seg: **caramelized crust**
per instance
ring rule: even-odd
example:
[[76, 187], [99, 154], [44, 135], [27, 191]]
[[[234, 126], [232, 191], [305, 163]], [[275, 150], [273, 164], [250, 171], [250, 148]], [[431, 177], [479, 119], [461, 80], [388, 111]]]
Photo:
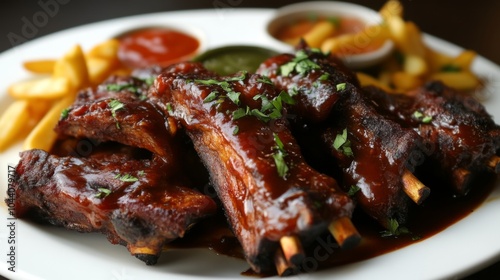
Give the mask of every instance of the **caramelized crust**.
[[303, 48], [303, 49], [309, 60], [319, 67], [305, 73], [300, 73], [293, 71], [287, 75], [283, 75], [281, 67], [293, 61], [297, 56], [290, 54], [283, 54], [270, 58], [262, 63], [256, 73], [269, 77], [275, 85], [277, 89], [286, 91], [291, 95], [296, 94], [297, 103], [294, 107], [293, 112], [310, 121], [315, 122], [319, 122], [327, 119], [339, 97], [337, 86], [338, 84], [347, 83], [358, 85], [357, 79], [354, 73], [347, 69], [340, 60], [332, 56], [326, 56], [322, 53]]
[[[471, 176], [488, 169], [490, 159], [495, 156], [500, 147], [500, 127], [494, 123], [491, 117], [480, 103], [471, 97], [463, 96], [439, 82], [432, 82], [414, 91], [406, 94], [388, 94], [374, 87], [365, 88], [366, 93], [373, 102], [377, 104], [380, 111], [397, 121], [404, 126], [414, 129], [425, 140], [424, 147], [421, 151], [422, 155], [428, 159], [424, 167], [430, 172], [441, 178], [446, 178], [458, 194], [465, 194], [469, 190]], [[412, 164], [421, 164], [424, 162], [420, 161]]]
[[[261, 76], [244, 74], [243, 78], [233, 81], [234, 77], [219, 77], [203, 68], [201, 64], [189, 63], [181, 63], [168, 68], [156, 81], [156, 90], [150, 91], [150, 98], [160, 100], [157, 104], [170, 104], [171, 108], [170, 114], [179, 121], [186, 130], [210, 174], [219, 196], [223, 204], [230, 223], [244, 250], [247, 259], [256, 272], [273, 270], [273, 257], [282, 237], [290, 235], [301, 236], [303, 243], [325, 230], [332, 221], [344, 217], [350, 217], [353, 209], [353, 204], [347, 196], [338, 190], [335, 180], [312, 169], [303, 159], [299, 148], [286, 125], [286, 121], [282, 117], [264, 121], [252, 114], [236, 119], [232, 113], [241, 108], [249, 112], [262, 106], [262, 98], [255, 98], [258, 94], [272, 101], [279, 93], [269, 84], [261, 81]], [[284, 160], [289, 170], [281, 175], [274, 157], [279, 149], [276, 138], [282, 142], [285, 155]], [[225, 88], [216, 83], [227, 81], [232, 90], [240, 93], [239, 105], [229, 99]], [[208, 96], [215, 91], [220, 97], [211, 101], [207, 101]], [[216, 81], [208, 85], [202, 81]]]
[[40, 150], [29, 150], [21, 153], [21, 159], [16, 169], [16, 179], [14, 185], [16, 192], [16, 214], [17, 218], [31, 217], [81, 232], [103, 232], [111, 243], [126, 245], [130, 253], [149, 264], [155, 264], [164, 246], [167, 242], [182, 236], [193, 223], [206, 216], [216, 212], [216, 204], [212, 199], [189, 188], [170, 176], [166, 176], [166, 165], [162, 161], [140, 160], [131, 159], [128, 154], [99, 154], [92, 158], [57, 157]]

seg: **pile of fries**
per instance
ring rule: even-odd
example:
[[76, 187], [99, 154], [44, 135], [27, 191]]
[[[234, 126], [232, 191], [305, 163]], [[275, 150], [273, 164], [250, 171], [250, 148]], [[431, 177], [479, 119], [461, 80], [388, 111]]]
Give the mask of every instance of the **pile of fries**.
[[[392, 40], [395, 44], [395, 50], [392, 56], [384, 62], [376, 73], [367, 74], [365, 70], [357, 73], [362, 85], [374, 85], [382, 88], [390, 92], [406, 92], [417, 87], [430, 80], [439, 80], [449, 86], [462, 91], [470, 91], [476, 89], [481, 83], [480, 79], [471, 72], [471, 64], [476, 56], [475, 52], [467, 50], [455, 57], [440, 53], [427, 46], [423, 40], [422, 34], [416, 24], [403, 19], [403, 8], [399, 0], [389, 0], [379, 11], [383, 20], [381, 24], [375, 25], [368, 25], [358, 32], [335, 36], [335, 23], [327, 20], [321, 20], [315, 23], [311, 29], [302, 36], [310, 47], [319, 48], [324, 52], [329, 52], [342, 56], [346, 54], [355, 54], [365, 51], [375, 50], [383, 45], [386, 40]], [[291, 44], [298, 42], [300, 38], [295, 38], [287, 42]]]
[[421, 32], [415, 23], [403, 20], [403, 8], [400, 2], [396, 0], [389, 0], [379, 11], [383, 19], [382, 28], [388, 28], [390, 38], [395, 44], [396, 49], [393, 55], [381, 65], [381, 69], [375, 77], [362, 72], [357, 73], [362, 85], [373, 85], [381, 87], [390, 92], [406, 92], [417, 87], [430, 80], [440, 80], [445, 84], [460, 91], [470, 91], [475, 89], [481, 85], [481, 81], [471, 70], [471, 65], [476, 56], [475, 52], [469, 50], [465, 50], [455, 57], [435, 51], [425, 44], [423, 37]]
[[[30, 80], [17, 82], [8, 87], [8, 92], [15, 100], [0, 117], [0, 152], [19, 140], [24, 138], [23, 149], [37, 148], [49, 151], [57, 138], [53, 130], [63, 110], [72, 104], [79, 90], [100, 84], [111, 74], [126, 74], [130, 71], [123, 67], [118, 58], [119, 40], [111, 39], [95, 46], [85, 54], [78, 44], [57, 60], [44, 60], [28, 61], [24, 63], [25, 69], [41, 76]], [[324, 34], [331, 32], [331, 25], [320, 22], [304, 38], [313, 47], [319, 47], [324, 51], [335, 52], [361, 42], [367, 46], [378, 46], [388, 39], [392, 39], [396, 46], [394, 54], [381, 64], [377, 73], [356, 72], [362, 86], [371, 85], [377, 86], [389, 92], [405, 93], [430, 80], [439, 80], [451, 87], [461, 91], [470, 91], [480, 86], [481, 81], [471, 70], [471, 65], [477, 53], [471, 51], [464, 51], [455, 57], [437, 52], [426, 45], [419, 29], [414, 23], [403, 20], [403, 7], [398, 0], [389, 0], [379, 11], [384, 21], [380, 25], [367, 27], [359, 33], [330, 38]]]
[[33, 79], [14, 83], [8, 88], [8, 92], [15, 100], [0, 117], [0, 151], [4, 150], [20, 139], [24, 139], [23, 149], [39, 149], [50, 150], [56, 139], [56, 135], [53, 129], [60, 117], [62, 111], [72, 104], [80, 90], [90, 86], [96, 86], [101, 83], [110, 75], [115, 72], [124, 71], [118, 59], [119, 40], [111, 39], [95, 46], [89, 52], [84, 53], [79, 45], [74, 46], [67, 53], [57, 60], [46, 60], [26, 61], [23, 66], [27, 70], [39, 76]]

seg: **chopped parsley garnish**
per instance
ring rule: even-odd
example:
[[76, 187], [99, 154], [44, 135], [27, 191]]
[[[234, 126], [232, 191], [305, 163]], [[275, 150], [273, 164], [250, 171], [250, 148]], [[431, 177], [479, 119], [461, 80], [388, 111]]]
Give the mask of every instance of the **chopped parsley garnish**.
[[[135, 94], [139, 99], [139, 100], [143, 101], [147, 99], [146, 91], [140, 86], [138, 86], [133, 82], [128, 82], [124, 83], [119, 83], [103, 85], [101, 87], [108, 91], [120, 92], [121, 91], [126, 90], [131, 92]], [[156, 78], [153, 76], [145, 78], [135, 78], [135, 80], [139, 80], [143, 82], [148, 86], [149, 86], [153, 85], [154, 81]]]
[[236, 120], [248, 115], [249, 115], [250, 110], [248, 106], [247, 105], [246, 110], [242, 108], [239, 108], [233, 112], [232, 116], [233, 120]]
[[329, 73], [325, 73], [321, 75], [318, 79], [318, 80], [323, 81], [329, 80], [327, 79], [331, 76], [330, 75]]
[[425, 124], [427, 124], [431, 122], [433, 118], [432, 117], [432, 116], [425, 115], [421, 112], [420, 111], [416, 111], [413, 113], [413, 117]]
[[262, 78], [257, 79], [257, 81], [262, 83], [267, 84], [273, 85], [273, 83], [269, 77], [263, 75], [263, 76], [260, 77]]
[[145, 174], [144, 170], [140, 170], [137, 174], [137, 175], [142, 177], [142, 176], [146, 175]]
[[261, 109], [251, 109], [250, 114], [265, 122], [282, 117], [283, 103], [291, 105], [295, 104], [295, 100], [285, 91], [281, 91], [279, 95], [271, 100], [269, 100], [266, 96], [262, 95], [257, 95], [252, 98], [255, 100], [261, 99]]
[[333, 147], [337, 150], [343, 153], [344, 155], [349, 156], [353, 156], [353, 153], [351, 147], [351, 143], [347, 138], [347, 129], [344, 129], [342, 133], [343, 134], [337, 134], [333, 144]]
[[152, 77], [149, 77], [141, 80], [144, 81], [145, 84], [149, 86], [153, 85], [156, 78], [155, 76], [150, 76]]
[[173, 114], [173, 110], [172, 105], [171, 103], [166, 103], [166, 108], [168, 113], [171, 115]]
[[59, 118], [64, 119], [66, 119], [67, 118], [69, 113], [71, 109], [72, 108], [66, 108], [64, 109], [63, 109], [61, 113], [61, 117]]
[[273, 155], [273, 157], [277, 170], [279, 176], [283, 178], [285, 178], [287, 173], [289, 169], [284, 159], [285, 158], [287, 154], [283, 143], [276, 133], [275, 135], [274, 133], [274, 140], [276, 144], [276, 151]]
[[227, 97], [234, 103], [237, 105], [241, 104], [240, 103], [239, 96], [240, 96], [240, 92], [231, 91], [227, 93]]
[[107, 84], [106, 86], [106, 90], [110, 91], [114, 91], [118, 92], [119, 91], [126, 90], [136, 93], [138, 92], [138, 88], [133, 84], [129, 83], [126, 83], [122, 84]]
[[393, 236], [396, 237], [403, 234], [408, 234], [411, 232], [405, 227], [401, 227], [396, 219], [389, 219], [388, 224], [387, 230], [381, 232], [381, 236], [384, 237], [389, 237]]
[[207, 103], [211, 102], [217, 98], [218, 92], [216, 91], [212, 91], [211, 93], [204, 98], [203, 103]]
[[239, 126], [235, 126], [233, 130], [233, 133], [231, 134], [236, 135], [239, 133]]
[[309, 58], [307, 54], [304, 50], [300, 50], [296, 52], [295, 57], [291, 61], [280, 66], [279, 70], [282, 76], [287, 76], [295, 71], [297, 74], [304, 75], [309, 72], [315, 69], [319, 69], [321, 67], [311, 60]]
[[118, 174], [113, 178], [118, 179], [123, 182], [134, 182], [138, 181], [138, 178], [133, 176], [129, 174], [123, 174], [125, 175]]
[[299, 90], [296, 85], [291, 86], [288, 90], [288, 94], [292, 97], [299, 94]]
[[[213, 79], [203, 80], [199, 79], [195, 79], [194, 82], [199, 84], [206, 85], [217, 85], [221, 87], [226, 93], [227, 98], [237, 105], [241, 104], [239, 99], [240, 93], [235, 91], [231, 86], [229, 82], [233, 82], [242, 81], [246, 78], [247, 72], [243, 71], [239, 76], [232, 77], [225, 79], [227, 80], [220, 81]], [[217, 103], [223, 102], [224, 96], [219, 96], [219, 91], [213, 91], [203, 99], [203, 103], [210, 103], [218, 98]]]
[[329, 16], [328, 21], [331, 23], [336, 27], [338, 27], [336, 28], [340, 27], [341, 21], [339, 17], [332, 17], [334, 16], [330, 17]]
[[352, 196], [351, 197], [355, 195], [360, 189], [361, 188], [356, 185], [351, 185], [349, 191], [347, 192], [348, 196]]
[[313, 84], [313, 86], [317, 88], [322, 83], [320, 82], [327, 81], [330, 76], [328, 73], [325, 73], [321, 75]]
[[115, 99], [112, 99], [108, 104], [112, 111], [112, 116], [116, 118], [116, 111], [120, 110], [124, 108], [124, 104], [119, 101]]
[[102, 188], [97, 188], [98, 193], [94, 196], [97, 198], [103, 198], [109, 195], [110, 193], [111, 195], [111, 191], [110, 189]]
[[341, 91], [345, 90], [346, 86], [346, 83], [340, 83], [336, 85], [336, 89], [337, 91]]
[[[116, 121], [116, 113], [119, 109], [120, 110], [124, 109], [124, 104], [119, 101], [115, 99], [112, 99], [108, 104], [108, 105], [111, 109], [112, 116]], [[116, 126], [119, 130], [120, 128], [120, 126], [117, 120], [116, 125]]]
[[460, 72], [462, 70], [459, 66], [451, 64], [447, 64], [447, 65], [442, 66], [440, 70], [442, 72]]

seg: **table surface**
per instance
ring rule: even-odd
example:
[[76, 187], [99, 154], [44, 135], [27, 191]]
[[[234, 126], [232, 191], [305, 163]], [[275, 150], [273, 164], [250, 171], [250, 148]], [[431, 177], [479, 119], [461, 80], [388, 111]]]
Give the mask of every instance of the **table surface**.
[[[0, 10], [0, 17], [2, 21], [0, 25], [0, 52], [10, 49], [12, 45], [7, 36], [10, 32], [20, 34], [24, 24], [23, 20], [31, 20], [36, 13], [43, 10], [39, 3], [58, 3], [59, 8], [57, 12], [49, 18], [46, 25], [37, 28], [35, 38], [61, 30], [88, 23], [132, 15], [163, 11], [198, 9], [216, 9], [222, 7], [236, 8], [253, 7], [262, 7], [275, 8], [291, 3], [304, 1], [268, 0], [202, 0], [177, 1], [155, 0], [130, 1], [116, 0], [101, 1], [93, 0], [80, 1], [62, 0], [7, 0], [2, 2]], [[400, 0], [404, 7], [404, 18], [414, 22], [425, 32], [465, 48], [474, 50], [479, 54], [500, 65], [500, 32], [495, 28], [500, 26], [500, 1], [488, 0], [481, 1], [431, 0]], [[470, 276], [465, 279], [496, 279], [500, 273], [500, 261]], [[387, 0], [347, 0], [345, 1], [363, 5], [378, 10]]]

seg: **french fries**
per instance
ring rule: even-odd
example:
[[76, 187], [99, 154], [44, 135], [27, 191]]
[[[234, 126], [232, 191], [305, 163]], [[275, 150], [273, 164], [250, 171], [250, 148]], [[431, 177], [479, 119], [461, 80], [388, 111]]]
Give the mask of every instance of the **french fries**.
[[47, 151], [50, 150], [57, 137], [56, 133], [53, 130], [59, 119], [63, 110], [68, 107], [72, 104], [74, 100], [74, 96], [67, 96], [57, 102], [40, 121], [30, 133], [25, 140], [23, 144], [23, 150], [36, 149], [42, 149]]
[[8, 88], [8, 92], [13, 98], [20, 99], [46, 99], [51, 100], [60, 98], [66, 95], [70, 90], [70, 84], [68, 79], [64, 77], [43, 77], [37, 79], [19, 82], [15, 83]]
[[[393, 56], [389, 57], [380, 65], [380, 69], [372, 76], [358, 71], [357, 76], [362, 86], [370, 85], [379, 87], [391, 93], [403, 93], [415, 88], [430, 80], [438, 80], [453, 88], [464, 91], [470, 91], [480, 86], [482, 81], [470, 70], [477, 53], [467, 50], [455, 56], [440, 53], [425, 44], [422, 33], [416, 24], [403, 19], [403, 7], [398, 0], [389, 0], [379, 11], [384, 21], [378, 25], [367, 26], [360, 33], [335, 36], [338, 28], [335, 22], [328, 20], [320, 20], [301, 37], [312, 47], [337, 54], [348, 53], [358, 53], [364, 49], [376, 49], [389, 39], [395, 43], [396, 49]], [[111, 39], [96, 45], [85, 54], [78, 44], [58, 59], [44, 59], [25, 61], [22, 66], [33, 74], [44, 74], [32, 79], [13, 83], [7, 90], [15, 100], [0, 117], [0, 151], [7, 148], [23, 135], [28, 135], [23, 145], [24, 149], [40, 148], [49, 150], [55, 141], [55, 135], [52, 131], [60, 116], [62, 110], [72, 103], [78, 91], [89, 86], [94, 87], [98, 85], [110, 75], [126, 75], [131, 71], [121, 65], [118, 56], [119, 40]], [[300, 38], [293, 35], [290, 40], [298, 41]], [[294, 34], [299, 32], [292, 29]]]
[[[403, 93], [415, 88], [430, 80], [437, 80], [441, 81], [448, 86], [463, 91], [471, 91], [481, 85], [480, 79], [472, 73], [471, 68], [473, 62], [476, 56], [476, 52], [466, 50], [454, 57], [444, 54], [432, 49], [425, 44], [422, 34], [418, 27], [415, 23], [403, 21], [403, 8], [401, 4], [398, 0], [389, 0], [379, 11], [389, 31], [390, 37], [395, 44], [399, 65], [394, 63], [394, 59], [389, 63], [384, 63], [378, 79], [379, 85], [389, 86], [393, 92], [398, 92]], [[365, 77], [360, 79], [361, 85], [375, 85], [374, 81]]]
[[55, 60], [44, 59], [42, 60], [37, 60], [27, 61], [23, 63], [23, 65], [25, 69], [34, 73], [41, 74], [48, 74], [52, 73], [55, 64]]
[[117, 55], [119, 41], [112, 39], [94, 46], [88, 53], [84, 53], [79, 44], [73, 47], [59, 59], [44, 59], [27, 61], [23, 63], [25, 69], [35, 74], [45, 74], [43, 76], [28, 80], [13, 83], [8, 89], [9, 95], [16, 99], [0, 117], [0, 151], [4, 150], [17, 141], [22, 135], [27, 135], [23, 143], [23, 149], [39, 149], [50, 150], [56, 139], [56, 135], [53, 129], [61, 116], [61, 112], [73, 103], [78, 91], [89, 86], [97, 86], [112, 73], [127, 72], [121, 65]]
[[361, 53], [365, 50], [375, 50], [382, 46], [389, 37], [389, 32], [387, 28], [381, 25], [376, 25], [374, 26], [368, 26], [363, 30], [357, 33], [351, 34], [347, 34], [326, 39], [321, 45], [321, 50], [324, 52], [331, 52], [335, 54], [356, 54]]
[[303, 36], [303, 38], [311, 48], [319, 48], [326, 39], [334, 34], [336, 30], [336, 25], [331, 22], [325, 20], [319, 22], [315, 24], [313, 28]]
[[28, 122], [29, 116], [27, 115], [28, 101], [24, 100], [17, 100], [9, 106], [0, 118], [0, 127], [2, 128], [0, 131], [0, 151], [4, 150], [12, 144], [13, 144], [21, 132], [25, 123]]

